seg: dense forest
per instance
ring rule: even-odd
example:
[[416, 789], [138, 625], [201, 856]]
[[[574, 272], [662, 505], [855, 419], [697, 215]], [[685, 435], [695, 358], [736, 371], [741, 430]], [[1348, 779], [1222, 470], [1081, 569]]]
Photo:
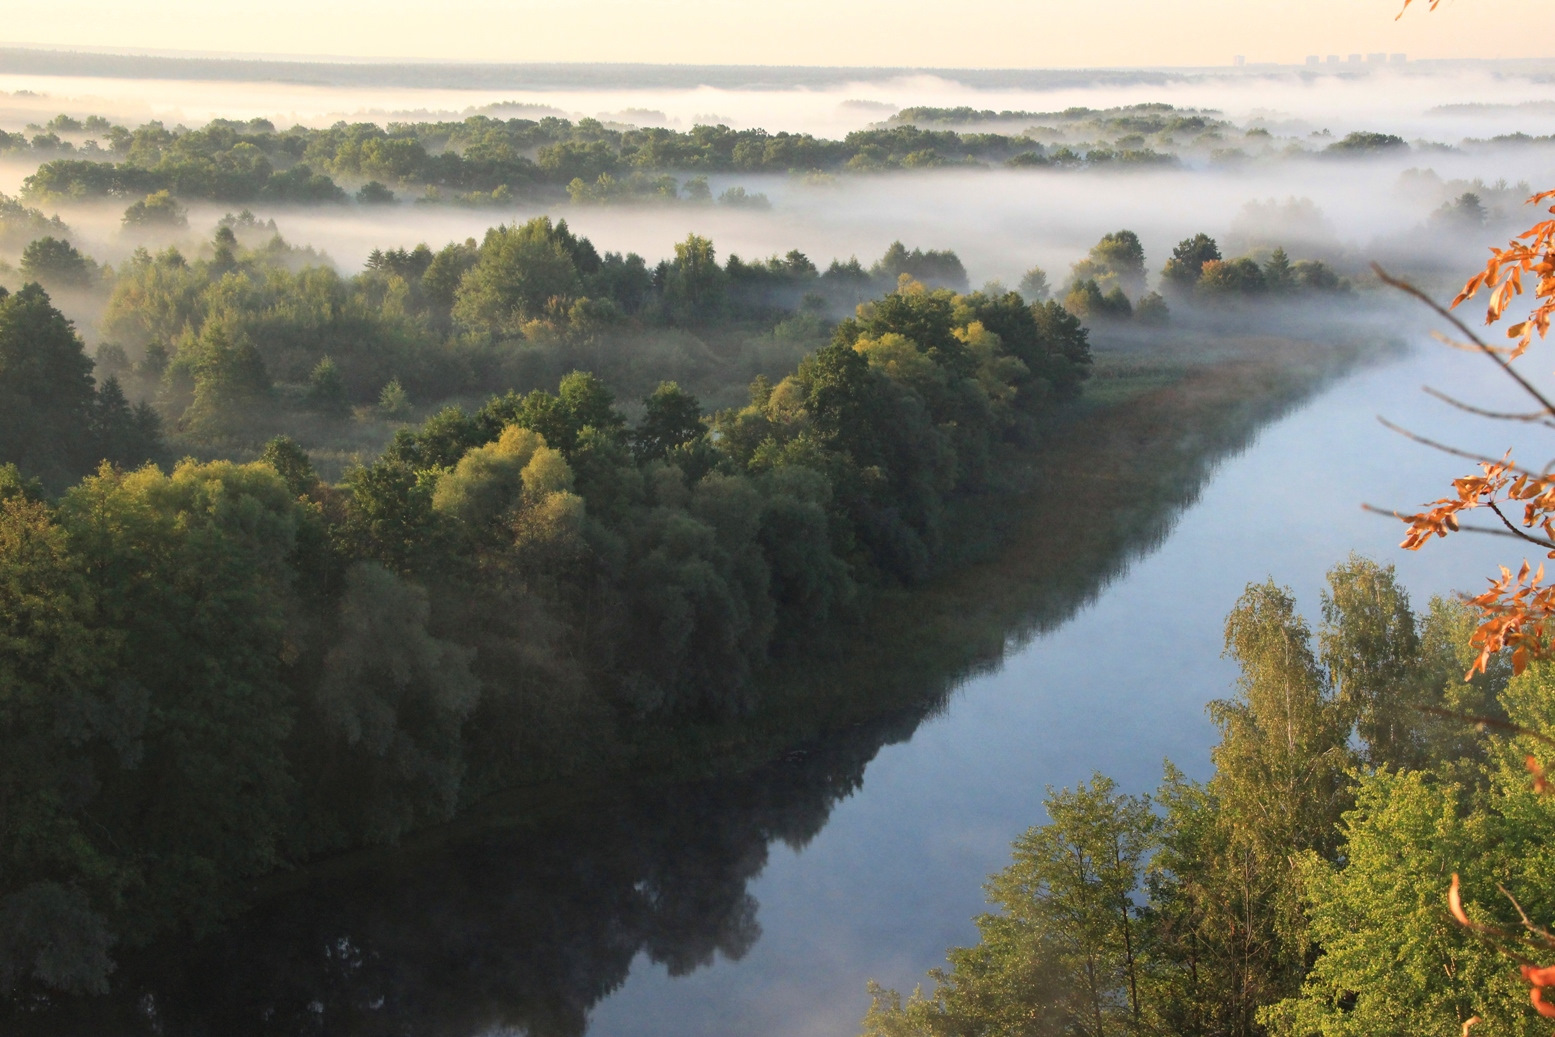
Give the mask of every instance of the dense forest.
[[[869, 587], [916, 583], [940, 554], [946, 502], [997, 485], [1000, 453], [1034, 444], [1043, 419], [1073, 397], [1090, 370], [1087, 331], [1056, 302], [930, 288], [904, 273], [779, 380], [756, 377], [744, 403], [706, 415], [694, 394], [668, 380], [645, 394], [634, 422], [597, 375], [574, 370], [551, 389], [498, 395], [406, 425], [373, 461], [324, 482], [292, 439], [276, 436], [255, 463], [188, 458], [167, 469], [138, 464], [161, 444], [157, 410], [129, 405], [112, 377], [94, 385], [82, 342], [36, 283], [0, 299], [0, 388], [25, 405], [6, 409], [0, 563], [5, 567], [5, 984], [40, 982], [66, 991], [102, 989], [114, 940], [134, 943], [170, 927], [210, 925], [230, 905], [235, 881], [327, 851], [390, 840], [519, 782], [586, 768], [645, 723], [734, 716], [752, 707], [752, 675], [767, 659], [807, 650], [855, 612]], [[405, 409], [405, 384], [424, 389], [470, 369], [440, 356], [434, 330], [452, 320], [489, 350], [506, 337], [626, 319], [652, 297], [667, 321], [697, 327], [723, 316], [725, 305], [770, 306], [798, 278], [822, 279], [803, 259], [740, 268], [694, 236], [654, 272], [619, 256], [600, 256], [561, 223], [495, 229], [482, 245], [386, 256], [348, 290], [378, 291], [373, 305], [341, 298], [346, 284], [319, 266], [290, 272], [274, 253], [243, 251], [231, 226], [193, 265], [174, 253], [139, 258], [117, 273], [103, 321], [135, 349], [99, 352], [129, 378], [154, 380], [178, 431], [219, 444], [275, 394], [270, 369], [309, 379], [299, 405], [347, 422], [351, 399], [383, 376], [397, 346], [404, 375], [378, 393], [379, 410]], [[60, 276], [59, 249], [25, 253], [40, 275]], [[323, 338], [339, 359], [314, 359]]]
[[[1340, 159], [1422, 151], [1427, 154], [1548, 143], [1550, 138], [1516, 134], [1450, 145], [1361, 130], [1336, 139], [1324, 131], [1310, 136], [1280, 136], [1257, 122], [1237, 126], [1213, 112], [1154, 103], [1104, 110], [1080, 108], [1048, 113], [906, 108], [885, 122], [835, 140], [799, 133], [699, 124], [688, 130], [561, 117], [561, 113], [503, 118], [503, 105], [444, 122], [338, 123], [327, 128], [277, 127], [268, 119], [216, 120], [195, 129], [152, 121], [132, 128], [98, 116], [60, 116], [22, 132], [0, 132], [0, 155], [39, 162], [23, 193], [36, 202], [106, 198], [136, 199], [165, 190], [178, 197], [234, 204], [387, 204], [401, 201], [487, 205], [570, 196], [574, 202], [664, 201], [713, 202], [708, 175], [777, 174], [819, 177], [900, 170], [987, 166], [1088, 170], [1174, 167], [1187, 163], [1231, 165], [1257, 160]], [[733, 206], [766, 205], [765, 197], [733, 185], [715, 199]]]
[[[1308, 398], [1337, 357], [1327, 344], [1281, 341], [1276, 348], [1249, 349], [1244, 362], [1184, 368], [1170, 375], [1127, 373], [1102, 360], [1088, 381], [1084, 414], [1048, 430], [1038, 451], [1009, 459], [1037, 466], [1022, 492], [953, 500], [942, 577], [909, 587], [877, 588], [834, 652], [813, 641], [803, 653], [774, 658], [751, 713], [729, 721], [632, 724], [630, 764], [609, 773], [598, 758], [561, 780], [531, 785], [482, 801], [452, 824], [382, 850], [343, 855], [261, 881], [257, 902], [200, 937], [176, 929], [146, 948], [116, 944], [109, 994], [90, 998], [41, 997], [34, 983], [2, 1010], [7, 1033], [210, 1033], [291, 1035], [325, 1021], [330, 1028], [478, 1034], [522, 1028], [545, 1037], [580, 1037], [598, 1003], [619, 987], [640, 954], [678, 976], [753, 951], [763, 926], [755, 893], [774, 839], [797, 849], [819, 836], [836, 806], [859, 792], [866, 768], [884, 745], [905, 743], [942, 713], [969, 675], [995, 667], [1016, 645], [1063, 627], [1136, 560], [1156, 549], [1224, 460], [1242, 451], [1267, 423]], [[1093, 411], [1102, 396], [1119, 402]]]
[[[1055, 422], [1070, 420], [1093, 363], [1087, 326], [1160, 325], [1173, 314], [1349, 296], [1348, 284], [1323, 263], [1274, 253], [1226, 261], [1207, 234], [1184, 239], [1149, 292], [1144, 248], [1130, 230], [1106, 234], [1054, 292], [1036, 267], [1014, 292], [994, 283], [974, 291], [956, 254], [893, 244], [873, 266], [835, 260], [824, 271], [800, 252], [747, 262], [692, 234], [661, 262], [605, 251], [548, 217], [493, 228], [480, 240], [373, 252], [364, 271], [347, 277], [248, 212], [226, 218], [196, 252], [140, 249], [115, 269], [79, 251], [56, 219], [7, 199], [0, 222], [20, 256], [21, 286], [0, 298], [0, 637], [7, 839], [0, 850], [0, 983], [13, 994], [104, 991], [116, 951], [172, 933], [209, 931], [242, 902], [245, 880], [342, 850], [394, 842], [501, 790], [616, 767], [641, 741], [749, 715], [762, 706], [763, 673], [840, 647], [880, 593], [920, 585], [955, 559], [950, 514], [1013, 488]], [[169, 193], [131, 205], [125, 226], [176, 224], [184, 215]], [[54, 298], [95, 315], [95, 360]]]
[[981, 943], [951, 950], [947, 967], [931, 973], [932, 988], [908, 996], [877, 987], [862, 1032], [877, 1037], [988, 1033], [1105, 1035], [1129, 1033], [1323, 1035], [1454, 1032], [1471, 1022], [1495, 1034], [1542, 1034], [1524, 983], [1500, 949], [1451, 920], [1444, 899], [1450, 873], [1462, 872], [1465, 904], [1474, 917], [1518, 929], [1521, 917], [1548, 917], [1550, 884], [1543, 853], [1555, 816], [1529, 780], [1525, 760], [1551, 732], [1549, 668], [1535, 667], [1516, 677], [1503, 657], [1466, 682], [1474, 613], [1460, 601], [1436, 597], [1418, 614], [1388, 567], [1354, 556], [1330, 571], [1315, 639], [1289, 592], [1270, 583], [1250, 585], [1226, 621], [1226, 652], [1242, 669], [1235, 695], [1208, 706], [1221, 735], [1210, 781], [1191, 782], [1169, 763], [1155, 796], [1127, 796], [1102, 774], [1072, 789], [1048, 790], [1048, 820], [1015, 841], [1012, 864], [987, 882], [991, 912], [977, 920]]

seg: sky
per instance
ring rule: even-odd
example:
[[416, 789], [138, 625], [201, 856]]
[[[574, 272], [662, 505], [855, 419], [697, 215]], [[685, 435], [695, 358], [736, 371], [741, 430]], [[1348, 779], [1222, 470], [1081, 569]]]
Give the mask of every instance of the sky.
[[1239, 54], [1249, 62], [1299, 63], [1310, 54], [1405, 53], [1411, 58], [1538, 58], [1555, 56], [1555, 8], [1546, 0], [1445, 0], [1433, 14], [1420, 0], [1398, 21], [1401, 0], [966, 0], [763, 0], [450, 0], [434, 4], [419, 0], [139, 0], [56, 0], [14, 5], [0, 31], [0, 45], [76, 46], [120, 50], [177, 50], [210, 53], [517, 62], [535, 61], [1023, 68], [1227, 65]]

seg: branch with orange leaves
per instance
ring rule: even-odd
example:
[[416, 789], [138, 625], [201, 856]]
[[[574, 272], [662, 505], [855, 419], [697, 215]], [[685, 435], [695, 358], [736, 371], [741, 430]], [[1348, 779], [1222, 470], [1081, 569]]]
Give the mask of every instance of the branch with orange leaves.
[[[1398, 516], [1410, 527], [1400, 547], [1417, 551], [1431, 540], [1460, 530], [1459, 514], [1478, 508], [1489, 508], [1512, 534], [1547, 551], [1547, 556], [1555, 559], [1555, 478], [1516, 469], [1508, 455], [1500, 461], [1481, 461], [1482, 474], [1453, 480], [1457, 496], [1438, 500], [1421, 513]], [[1544, 566], [1532, 572], [1526, 561], [1515, 575], [1503, 566], [1500, 579], [1492, 579], [1488, 590], [1468, 600], [1480, 613], [1480, 622], [1471, 640], [1479, 652], [1465, 678], [1484, 671], [1491, 657], [1510, 647], [1514, 673], [1521, 673], [1531, 660], [1551, 657], [1550, 631], [1555, 630], [1555, 586], [1544, 586]], [[1521, 527], [1509, 518], [1501, 505], [1519, 503], [1523, 506]]]
[[[1434, 448], [1478, 461], [1481, 474], [1453, 480], [1454, 495], [1432, 502], [1425, 511], [1413, 514], [1393, 513], [1410, 527], [1400, 547], [1417, 551], [1429, 541], [1464, 529], [1458, 518], [1465, 512], [1485, 507], [1494, 514], [1507, 533], [1545, 551], [1548, 557], [1555, 558], [1555, 474], [1521, 467], [1513, 461], [1510, 451], [1499, 460], [1476, 457], [1388, 424], [1390, 428]], [[1548, 635], [1555, 630], [1555, 587], [1543, 587], [1543, 566], [1531, 573], [1526, 562], [1516, 576], [1503, 566], [1500, 579], [1491, 581], [1490, 590], [1468, 600], [1480, 610], [1481, 620], [1472, 640], [1479, 653], [1467, 676], [1484, 671], [1491, 657], [1505, 649], [1511, 649], [1513, 669], [1520, 674], [1530, 661], [1555, 656]], [[1373, 268], [1383, 282], [1418, 299], [1455, 327], [1467, 342], [1462, 345], [1487, 357], [1540, 407], [1538, 411], [1518, 418], [1555, 418], [1555, 404], [1513, 367], [1505, 352], [1488, 345], [1452, 314], [1411, 283], [1395, 278], [1375, 264]], [[1520, 525], [1506, 513], [1520, 504], [1522, 508]]]
[[[1548, 334], [1555, 311], [1555, 220], [1544, 220], [1513, 238], [1506, 248], [1490, 248], [1491, 256], [1483, 270], [1470, 279], [1450, 305], [1454, 308], [1486, 288], [1490, 291], [1485, 320], [1487, 326], [1501, 319], [1513, 300], [1524, 293], [1523, 283], [1526, 275], [1534, 280], [1533, 294], [1536, 302], [1528, 317], [1506, 328], [1506, 337], [1518, 340], [1510, 352], [1513, 358], [1521, 355], [1530, 345], [1535, 334], [1542, 338]], [[1526, 204], [1539, 204], [1555, 197], [1555, 189], [1534, 194]], [[1555, 215], [1555, 205], [1548, 210]]]
[[[1487, 289], [1486, 326], [1503, 319], [1513, 300], [1523, 294], [1525, 276], [1534, 280], [1534, 303], [1526, 319], [1508, 326], [1505, 337], [1516, 341], [1511, 348], [1491, 348], [1411, 285], [1405, 289], [1444, 316], [1540, 404], [1541, 412], [1513, 419], [1543, 423], [1555, 416], [1555, 407], [1509, 364], [1530, 347], [1535, 335], [1546, 339], [1555, 313], [1555, 221], [1545, 219], [1514, 237], [1505, 249], [1492, 247], [1484, 269], [1469, 279], [1450, 305], [1453, 309]], [[1469, 600], [1480, 609], [1482, 619], [1471, 640], [1481, 650], [1468, 675], [1484, 670], [1491, 655], [1511, 646], [1513, 671], [1520, 674], [1531, 659], [1551, 657], [1550, 628], [1555, 618], [1555, 588], [1542, 586], [1544, 567], [1531, 574], [1526, 560], [1515, 577], [1505, 566], [1486, 592]], [[1546, 542], [1555, 538], [1555, 485], [1548, 466], [1541, 474], [1514, 471], [1510, 450], [1500, 462], [1481, 461], [1482, 476], [1454, 481], [1457, 498], [1438, 501], [1430, 511], [1406, 518], [1411, 529], [1402, 546], [1416, 550], [1430, 539], [1459, 529], [1457, 514], [1475, 507], [1490, 506], [1507, 529], [1527, 540], [1538, 539], [1512, 525], [1498, 505], [1504, 501], [1524, 501], [1524, 529], [1542, 529]], [[1545, 1000], [1544, 990], [1555, 987], [1555, 966], [1539, 966], [1512, 953], [1519, 962], [1533, 1009], [1543, 1018], [1555, 1018], [1555, 1003]], [[1462, 925], [1499, 944], [1505, 954], [1510, 933], [1474, 922], [1463, 909], [1456, 872], [1447, 897], [1450, 914]], [[1555, 789], [1536, 759], [1530, 755], [1525, 759], [1536, 793], [1547, 796]], [[1534, 925], [1513, 898], [1523, 925], [1548, 951], [1555, 951], [1555, 937]], [[1555, 199], [1555, 189], [1534, 194], [1526, 203], [1536, 205]], [[1462, 1025], [1463, 1037], [1479, 1019], [1477, 1015]], [[1429, 0], [1429, 9], [1435, 11], [1442, 0]], [[1412, 0], [1403, 0], [1400, 19]]]

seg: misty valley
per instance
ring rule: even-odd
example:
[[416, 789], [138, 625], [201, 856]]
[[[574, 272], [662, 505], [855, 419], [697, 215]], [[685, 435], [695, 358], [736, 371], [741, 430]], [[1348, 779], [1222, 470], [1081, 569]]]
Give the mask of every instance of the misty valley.
[[[1547, 68], [1445, 62], [1062, 75], [753, 68], [291, 64], [0, 49], [0, 1031], [21, 1034], [800, 1034], [1306, 1037], [1386, 1032], [1539, 1033], [1552, 807], [1544, 791], [1552, 673], [1514, 572], [1474, 601], [1511, 549], [1543, 558], [1545, 474], [1504, 461], [1508, 433], [1549, 424], [1542, 373], [1506, 379], [1515, 352], [1477, 341], [1443, 304], [1543, 210], [1525, 203], [1555, 172]], [[1400, 555], [1397, 540], [1457, 533], [1459, 512], [1510, 486], [1494, 535]], [[1531, 340], [1548, 271], [1535, 251], [1506, 318]]]

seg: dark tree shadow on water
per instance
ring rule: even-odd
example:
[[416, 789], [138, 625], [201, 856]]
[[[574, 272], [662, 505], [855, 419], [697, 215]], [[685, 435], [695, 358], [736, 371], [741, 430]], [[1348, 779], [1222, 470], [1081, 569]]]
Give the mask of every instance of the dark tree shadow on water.
[[[488, 821], [337, 867], [316, 868], [292, 891], [271, 896], [212, 936], [121, 953], [110, 994], [89, 1001], [16, 1001], [0, 1019], [0, 1030], [22, 1036], [222, 1037], [321, 1035], [473, 1037], [506, 1031], [544, 1037], [582, 1037], [592, 1008], [624, 983], [639, 954], [679, 977], [723, 958], [740, 960], [761, 937], [757, 902], [747, 889], [764, 868], [775, 839], [800, 849], [822, 830], [834, 806], [861, 787], [866, 767], [883, 746], [908, 740], [969, 676], [995, 667], [1010, 647], [1060, 625], [1164, 538], [1222, 461], [1246, 447], [1260, 428], [1306, 396], [1317, 382], [1250, 366], [1213, 391], [1187, 383], [1134, 404], [1098, 438], [1094, 427], [1067, 447], [1066, 463], [1085, 472], [1085, 450], [1114, 462], [1089, 468], [1094, 485], [1029, 501], [1019, 525], [1000, 531], [1018, 546], [881, 611], [857, 650], [836, 664], [816, 665], [794, 708], [849, 697], [868, 705], [847, 718], [794, 724], [782, 758], [702, 780], [653, 784], [624, 780], [577, 797], [542, 821]], [[1131, 495], [1106, 509], [1108, 486], [1127, 477]]]

